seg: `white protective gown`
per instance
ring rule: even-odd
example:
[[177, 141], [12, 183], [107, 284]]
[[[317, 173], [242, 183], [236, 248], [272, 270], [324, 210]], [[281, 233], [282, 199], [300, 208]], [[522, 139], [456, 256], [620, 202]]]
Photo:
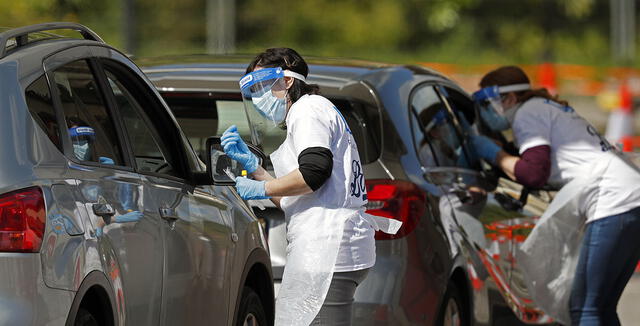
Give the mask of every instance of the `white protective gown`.
[[523, 104], [518, 110], [512, 123], [516, 142], [519, 146], [520, 154], [533, 147], [547, 145], [551, 147], [551, 175], [548, 183], [562, 187], [517, 253], [516, 258], [523, 272], [525, 281], [533, 299], [544, 312], [564, 324], [570, 324], [569, 301], [586, 223], [630, 210], [640, 204], [640, 174], [637, 168], [620, 156], [596, 131], [590, 124], [580, 117], [569, 107], [541, 98], [533, 98]]
[[333, 155], [333, 169], [330, 178], [318, 189], [312, 193], [300, 196], [282, 197], [281, 204], [287, 223], [287, 260], [276, 304], [276, 316], [275, 325], [309, 325], [321, 308], [329, 288], [342, 238], [344, 223], [358, 213], [368, 221], [374, 229], [389, 233], [396, 233], [402, 222], [366, 214], [363, 207], [367, 201], [363, 172], [356, 144], [347, 124], [343, 117], [330, 101], [318, 95], [305, 95], [290, 108], [287, 118], [287, 137], [281, 145], [270, 157], [277, 177], [281, 177], [298, 168], [298, 156], [305, 149], [312, 147], [322, 147], [330, 149]]

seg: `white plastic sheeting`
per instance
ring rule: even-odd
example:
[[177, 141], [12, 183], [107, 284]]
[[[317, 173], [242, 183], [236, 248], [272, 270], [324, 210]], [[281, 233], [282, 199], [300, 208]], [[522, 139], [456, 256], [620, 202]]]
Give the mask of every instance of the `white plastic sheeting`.
[[577, 178], [566, 184], [557, 194], [530, 234], [517, 253], [517, 260], [522, 269], [527, 286], [535, 303], [547, 314], [563, 324], [570, 325], [569, 301], [576, 267], [579, 257], [586, 219], [584, 210], [589, 196], [584, 190], [592, 188], [586, 186], [599, 182], [610, 163], [617, 156], [613, 155], [591, 165], [585, 169], [582, 178]]
[[379, 230], [386, 233], [395, 234], [399, 229], [402, 223], [396, 220], [374, 216], [357, 210], [347, 208], [331, 209], [319, 207], [313, 207], [301, 213], [291, 217], [288, 227], [287, 263], [285, 268], [281, 285], [276, 303], [276, 326], [306, 326], [311, 323], [319, 311], [327, 294], [333, 274], [345, 222], [356, 214], [362, 214], [375, 230]]

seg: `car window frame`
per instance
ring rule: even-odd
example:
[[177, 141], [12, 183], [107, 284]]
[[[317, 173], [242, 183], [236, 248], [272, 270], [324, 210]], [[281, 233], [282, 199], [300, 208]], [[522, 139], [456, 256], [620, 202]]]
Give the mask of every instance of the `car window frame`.
[[[139, 76], [125, 64], [113, 58], [97, 57], [96, 59], [97, 63], [100, 67], [100, 78], [106, 91], [109, 104], [116, 113], [118, 121], [127, 149], [127, 153], [132, 163], [133, 169], [137, 174], [162, 178], [184, 183], [191, 180], [192, 173], [184, 161], [186, 156], [186, 150], [182, 144], [169, 144], [161, 137], [158, 126], [149, 117], [148, 112], [138, 112], [147, 127], [150, 131], [154, 140], [162, 152], [164, 150], [169, 152], [170, 158], [164, 158], [171, 164], [173, 169], [178, 169], [179, 176], [146, 171], [140, 171], [137, 165], [132, 145], [121, 114], [113, 93], [113, 90], [109, 84], [106, 71], [109, 71], [120, 80], [120, 74], [124, 74], [126, 79], [134, 84], [135, 91], [143, 92], [144, 96], [150, 104], [155, 114], [167, 115], [165, 107], [153, 102], [156, 94], [145, 88], [146, 83], [142, 82]], [[148, 103], [140, 103], [137, 97], [133, 97], [140, 105], [144, 105]], [[173, 129], [179, 128], [176, 126], [166, 126], [166, 122], [164, 126]], [[121, 71], [116, 72], [106, 67], [114, 68]], [[164, 116], [164, 120], [171, 120], [171, 117]], [[159, 139], [163, 144], [158, 144]], [[190, 145], [189, 149], [193, 150]]]
[[[76, 46], [68, 48], [62, 49], [45, 57], [42, 62], [48, 86], [50, 90], [58, 124], [61, 126], [60, 131], [60, 135], [62, 138], [62, 152], [65, 157], [72, 162], [81, 166], [98, 167], [132, 172], [136, 171], [133, 167], [131, 158], [128, 154], [124, 144], [119, 121], [114, 115], [112, 108], [108, 103], [102, 82], [98, 76], [100, 67], [96, 63], [94, 55], [89, 46]], [[62, 102], [57, 87], [53, 87], [55, 80], [53, 74], [59, 69], [70, 63], [81, 60], [86, 61], [90, 69], [97, 86], [98, 91], [103, 98], [105, 107], [109, 115], [111, 115], [118, 140], [118, 146], [120, 150], [124, 165], [104, 164], [99, 162], [79, 160], [73, 153], [73, 147], [67, 126]]]

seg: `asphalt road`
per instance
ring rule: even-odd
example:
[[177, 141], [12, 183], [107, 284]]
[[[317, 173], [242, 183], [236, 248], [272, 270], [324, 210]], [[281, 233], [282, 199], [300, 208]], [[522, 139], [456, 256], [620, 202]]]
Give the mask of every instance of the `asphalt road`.
[[625, 326], [640, 325], [640, 272], [636, 272], [628, 284], [624, 291], [618, 306], [618, 312], [621, 324]]

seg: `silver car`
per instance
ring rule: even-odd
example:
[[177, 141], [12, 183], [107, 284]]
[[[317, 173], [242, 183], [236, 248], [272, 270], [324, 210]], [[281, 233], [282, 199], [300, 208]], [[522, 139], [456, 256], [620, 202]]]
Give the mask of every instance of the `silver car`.
[[[252, 211], [236, 194], [231, 176], [242, 170], [221, 151], [218, 138], [208, 137], [206, 164], [199, 160], [165, 103], [138, 67], [120, 52], [104, 43], [96, 34], [80, 24], [52, 23], [0, 31], [0, 176], [0, 321], [4, 325], [272, 325], [274, 316], [274, 296], [270, 260], [264, 232]], [[78, 31], [80, 38], [62, 37], [47, 31], [63, 29]], [[213, 136], [216, 127], [214, 121], [210, 128]], [[253, 148], [259, 157], [265, 155]]]
[[[376, 234], [376, 263], [355, 293], [353, 325], [517, 325], [525, 323], [547, 324], [552, 320], [536, 307], [523, 282], [522, 273], [514, 254], [548, 204], [552, 194], [548, 190], [524, 188], [477, 158], [465, 136], [474, 128], [490, 137], [501, 138], [505, 136], [491, 133], [477, 118], [474, 105], [468, 94], [451, 80], [432, 70], [415, 66], [391, 65], [362, 61], [309, 58], [309, 82], [320, 86], [320, 92], [334, 103], [348, 123], [357, 143], [366, 179], [369, 202], [367, 208], [369, 213], [404, 221], [403, 228], [395, 235]], [[218, 120], [221, 127], [236, 123], [242, 136], [250, 140], [250, 131], [237, 84], [251, 58], [230, 56], [184, 56], [142, 59], [138, 62], [170, 106], [195, 150], [206, 156], [207, 126]], [[263, 217], [267, 226], [274, 276], [277, 290], [286, 261], [285, 221], [282, 212], [263, 201], [264, 211], [255, 203], [251, 203], [259, 217]], [[269, 134], [261, 145], [266, 152], [272, 152], [284, 137], [284, 132]]]

